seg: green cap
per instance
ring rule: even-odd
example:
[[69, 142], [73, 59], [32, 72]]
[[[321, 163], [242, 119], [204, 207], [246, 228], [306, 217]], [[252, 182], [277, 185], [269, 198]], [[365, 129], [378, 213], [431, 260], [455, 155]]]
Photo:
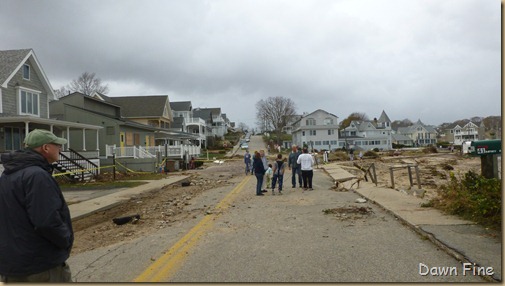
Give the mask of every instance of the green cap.
[[40, 129], [36, 129], [32, 131], [26, 136], [26, 137], [24, 141], [26, 147], [31, 149], [47, 144], [51, 143], [58, 144], [62, 145], [67, 143], [67, 139], [58, 137], [51, 132], [47, 130]]

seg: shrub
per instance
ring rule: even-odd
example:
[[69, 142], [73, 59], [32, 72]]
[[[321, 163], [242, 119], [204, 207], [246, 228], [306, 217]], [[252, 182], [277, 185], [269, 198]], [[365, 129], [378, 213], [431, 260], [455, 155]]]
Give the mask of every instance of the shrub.
[[488, 179], [469, 170], [463, 177], [457, 178], [452, 172], [450, 175], [450, 182], [440, 187], [438, 197], [432, 201], [434, 206], [450, 214], [458, 215], [466, 219], [474, 221], [483, 225], [497, 229], [501, 229], [501, 181], [497, 179]]
[[368, 151], [367, 151], [364, 153], [364, 157], [371, 158], [378, 158], [379, 156], [375, 151], [370, 150]]
[[438, 153], [438, 151], [436, 147], [432, 145], [431, 146], [425, 147], [423, 150], [424, 153]]

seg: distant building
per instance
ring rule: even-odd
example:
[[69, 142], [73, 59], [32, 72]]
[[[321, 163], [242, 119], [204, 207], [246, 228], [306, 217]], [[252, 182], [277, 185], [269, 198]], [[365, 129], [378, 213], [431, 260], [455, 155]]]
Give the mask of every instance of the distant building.
[[292, 143], [299, 146], [307, 146], [311, 149], [317, 149], [319, 150], [324, 149], [328, 150], [331, 149], [335, 149], [338, 144], [338, 140], [339, 136], [338, 131], [338, 117], [335, 115], [323, 110], [319, 109], [314, 112], [302, 115], [298, 120], [294, 121], [290, 128], [292, 133]]
[[390, 150], [392, 147], [392, 132], [391, 121], [384, 110], [379, 118], [372, 121], [351, 121], [350, 125], [341, 131], [340, 135], [338, 148], [344, 148], [346, 149], [353, 148], [357, 150], [371, 150], [376, 148], [380, 150]]
[[437, 139], [437, 132], [434, 127], [425, 125], [419, 120], [414, 124], [407, 127], [399, 127], [396, 133], [397, 134], [403, 135], [410, 138], [413, 142], [413, 146], [425, 146], [436, 145]]

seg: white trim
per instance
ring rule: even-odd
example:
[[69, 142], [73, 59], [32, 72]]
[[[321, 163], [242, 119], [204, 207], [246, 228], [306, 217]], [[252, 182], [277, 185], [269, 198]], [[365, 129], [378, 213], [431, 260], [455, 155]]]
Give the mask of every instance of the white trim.
[[2, 89], [0, 86], [0, 113], [3, 113], [3, 108], [2, 101], [3, 103], [2, 93]]
[[1, 83], [1, 87], [8, 88], [8, 84], [16, 74], [23, 66], [25, 64], [26, 64], [29, 58], [32, 57], [34, 61], [36, 66], [31, 68], [31, 73], [35, 70], [42, 78], [42, 85], [48, 90], [46, 91], [48, 95], [48, 102], [51, 99], [55, 100], [56, 96], [52, 87], [51, 84], [48, 79], [33, 50], [30, 50], [25, 57], [13, 71], [5, 81], [5, 82]]

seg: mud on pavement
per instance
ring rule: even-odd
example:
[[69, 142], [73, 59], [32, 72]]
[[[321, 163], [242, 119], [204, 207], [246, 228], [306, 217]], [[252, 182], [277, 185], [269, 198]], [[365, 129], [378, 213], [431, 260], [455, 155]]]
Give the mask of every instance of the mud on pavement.
[[[229, 161], [224, 164], [217, 164], [209, 163], [209, 166], [203, 169], [182, 172], [182, 175], [190, 175], [188, 187], [180, 183], [173, 184], [169, 186], [133, 197], [126, 202], [110, 209], [96, 213], [73, 222], [75, 238], [72, 255], [134, 239], [159, 229], [169, 227], [173, 224], [181, 221], [195, 218], [197, 214], [205, 213], [208, 209], [206, 205], [196, 208], [190, 207], [193, 199], [208, 190], [232, 184], [234, 178], [242, 174], [242, 161]], [[120, 225], [114, 224], [113, 219], [132, 215], [139, 215], [141, 219], [135, 219], [125, 224]]]

